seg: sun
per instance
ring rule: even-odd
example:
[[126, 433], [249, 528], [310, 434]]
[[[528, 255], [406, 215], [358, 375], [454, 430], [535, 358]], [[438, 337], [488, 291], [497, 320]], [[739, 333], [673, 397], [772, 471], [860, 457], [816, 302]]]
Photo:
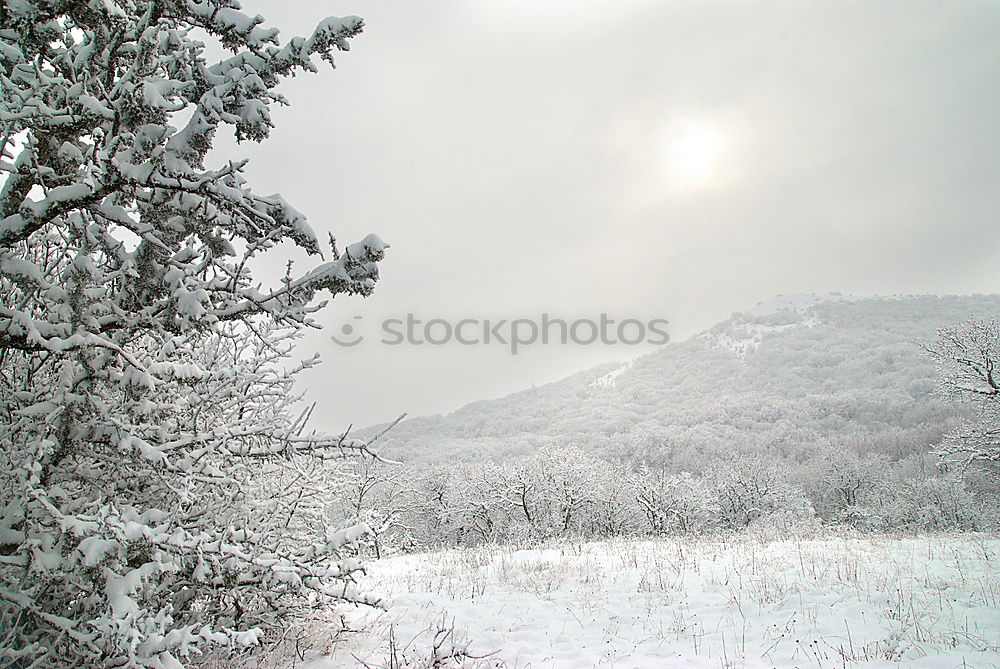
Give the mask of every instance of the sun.
[[688, 128], [670, 138], [666, 143], [667, 161], [671, 172], [687, 181], [703, 181], [712, 175], [716, 170], [724, 148], [722, 136], [716, 130], [706, 127]]

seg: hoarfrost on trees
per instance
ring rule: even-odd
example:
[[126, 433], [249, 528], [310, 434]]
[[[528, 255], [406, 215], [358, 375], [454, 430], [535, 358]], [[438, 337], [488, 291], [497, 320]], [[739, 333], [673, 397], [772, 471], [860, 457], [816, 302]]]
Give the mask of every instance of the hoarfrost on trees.
[[[370, 443], [340, 435], [305, 434], [292, 386], [296, 373], [316, 362], [289, 363], [292, 343], [323, 303], [321, 296], [371, 293], [386, 245], [373, 234], [339, 253], [331, 242], [324, 263], [269, 288], [257, 285], [249, 269], [253, 261], [287, 239], [319, 259], [324, 246], [303, 216], [279, 197], [255, 194], [243, 176], [246, 160], [205, 165], [216, 134], [228, 128], [240, 140], [265, 140], [273, 124], [269, 109], [285, 102], [275, 87], [300, 71], [317, 71], [316, 56], [329, 62], [363, 29], [358, 17], [327, 19], [311, 35], [282, 42], [261, 17], [245, 15], [234, 0], [48, 2], [31, 0], [0, 6], [0, 119], [3, 181], [0, 199], [0, 498], [0, 659], [29, 666], [105, 663], [168, 668], [207, 650], [255, 645], [298, 608], [329, 598], [378, 605], [379, 599], [357, 589], [351, 579], [361, 565], [350, 555], [367, 528], [328, 532], [316, 523], [315, 493], [322, 479], [317, 457], [370, 454]], [[227, 51], [220, 60], [209, 60], [205, 38]]]

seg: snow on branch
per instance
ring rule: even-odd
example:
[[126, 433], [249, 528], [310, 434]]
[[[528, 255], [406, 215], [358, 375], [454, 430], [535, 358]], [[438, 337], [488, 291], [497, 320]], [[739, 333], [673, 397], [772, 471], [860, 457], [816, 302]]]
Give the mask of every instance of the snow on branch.
[[[364, 27], [359, 17], [327, 18], [310, 35], [285, 41], [261, 17], [244, 14], [235, 0], [24, 0], [0, 6], [0, 479], [0, 663], [39, 667], [86, 666], [172, 667], [214, 649], [237, 649], [264, 643], [301, 610], [333, 599], [378, 607], [382, 599], [357, 587], [358, 553], [371, 534], [368, 525], [329, 529], [314, 501], [331, 480], [329, 460], [349, 456], [378, 459], [373, 442], [342, 435], [303, 434], [309, 413], [300, 411], [296, 375], [316, 364], [315, 358], [292, 362], [293, 344], [327, 297], [372, 294], [387, 245], [374, 234], [276, 286], [259, 286], [249, 269], [253, 261], [288, 240], [320, 259], [325, 251], [306, 217], [278, 195], [258, 196], [245, 179], [246, 159], [206, 165], [217, 133], [231, 131], [239, 141], [264, 141], [272, 128], [271, 106], [287, 103], [276, 88], [287, 77], [317, 70], [316, 58], [330, 62]], [[220, 44], [229, 53], [213, 63], [201, 38]]]

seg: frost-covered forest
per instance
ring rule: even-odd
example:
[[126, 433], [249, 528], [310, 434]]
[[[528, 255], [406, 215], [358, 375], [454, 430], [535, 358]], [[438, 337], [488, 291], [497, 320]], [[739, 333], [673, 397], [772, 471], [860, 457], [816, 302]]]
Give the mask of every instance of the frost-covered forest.
[[878, 452], [895, 459], [924, 451], [960, 418], [963, 409], [936, 391], [938, 376], [933, 359], [922, 354], [921, 343], [934, 343], [937, 329], [975, 317], [988, 320], [1000, 312], [998, 296], [918, 297], [846, 300], [841, 296], [801, 296], [771, 299], [721, 323], [701, 334], [625, 364], [611, 364], [577, 374], [564, 380], [497, 399], [472, 403], [446, 416], [409, 419], [385, 436], [384, 453], [411, 462], [515, 458], [548, 443], [577, 445], [594, 454], [637, 462], [664, 463], [670, 470], [701, 469], [703, 461], [743, 451], [764, 452], [784, 461], [801, 461], [819, 443], [843, 442], [862, 452]]
[[[394, 250], [374, 232], [338, 242], [341, 207], [326, 172], [349, 162], [346, 155], [302, 154], [286, 144], [279, 170], [325, 181], [318, 212], [333, 219], [318, 225], [266, 184], [250, 184], [249, 147], [269, 140], [294, 79], [325, 78], [366, 26], [359, 16], [329, 17], [290, 39], [235, 0], [1, 0], [0, 5], [0, 668], [303, 666], [427, 667], [648, 666], [999, 666], [1000, 608], [996, 567], [1000, 497], [1000, 295], [857, 298], [838, 293], [781, 295], [645, 355], [441, 414], [328, 434], [313, 422], [393, 363], [352, 375], [343, 347], [308, 403], [301, 379], [321, 367], [320, 357], [302, 345], [326, 308], [372, 295]], [[712, 133], [694, 133], [669, 152], [675, 181], [706, 179], [722, 145]], [[463, 246], [407, 252], [448, 269], [449, 291], [484, 268], [452, 269], [491, 244], [457, 235]], [[413, 164], [413, 179], [436, 173]]]
[[407, 420], [385, 435], [382, 453], [405, 464], [366, 463], [349, 468], [344, 500], [332, 510], [344, 519], [369, 514], [381, 531], [380, 543], [396, 550], [552, 538], [704, 533], [763, 525], [809, 527], [823, 523], [873, 531], [995, 528], [998, 506], [995, 459], [968, 461], [968, 453], [940, 454], [945, 441], [982, 410], [981, 404], [957, 402], [944, 392], [933, 350], [939, 324], [973, 314], [990, 315], [1000, 311], [1000, 297], [912, 297], [848, 300], [840, 296], [796, 296], [777, 299], [735, 316], [702, 334], [626, 364], [598, 368], [556, 383], [496, 400], [474, 403], [447, 416]]

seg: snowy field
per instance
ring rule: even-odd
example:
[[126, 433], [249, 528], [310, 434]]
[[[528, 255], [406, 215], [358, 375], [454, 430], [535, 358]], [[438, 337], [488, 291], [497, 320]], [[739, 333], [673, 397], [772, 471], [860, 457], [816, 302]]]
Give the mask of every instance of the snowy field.
[[371, 565], [369, 579], [395, 595], [388, 613], [349, 611], [347, 622], [366, 631], [315, 640], [326, 657], [300, 665], [315, 669], [342, 667], [637, 667], [915, 667], [941, 669], [1000, 666], [1000, 539], [980, 534], [913, 538], [851, 537], [768, 541], [760, 538], [612, 541], [538, 550], [473, 549], [392, 558]]

